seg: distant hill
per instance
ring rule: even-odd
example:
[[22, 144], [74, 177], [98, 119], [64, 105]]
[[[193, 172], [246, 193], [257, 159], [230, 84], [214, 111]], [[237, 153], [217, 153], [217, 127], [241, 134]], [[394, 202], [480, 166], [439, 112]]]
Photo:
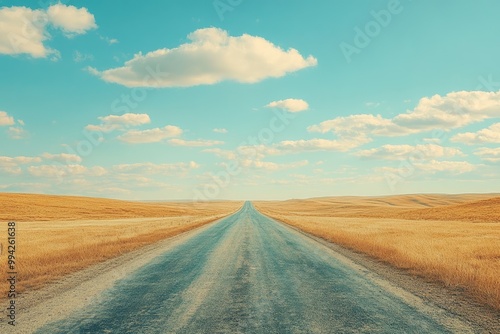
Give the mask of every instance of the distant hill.
[[98, 198], [66, 196], [29, 194], [0, 193], [0, 220], [26, 221], [68, 220], [91, 219], [111, 219], [126, 218], [167, 217], [184, 215], [188, 213], [192, 215], [198, 211], [201, 214], [203, 210], [209, 210], [211, 206], [196, 205], [188, 202], [178, 203], [169, 202], [159, 203], [149, 203]]
[[302, 216], [362, 217], [385, 218], [394, 218], [416, 220], [451, 220], [474, 221], [491, 221], [500, 222], [500, 194], [462, 194], [458, 195], [424, 194], [415, 195], [407, 195], [376, 197], [329, 197], [283, 201], [279, 208], [286, 211], [291, 215], [295, 213]]

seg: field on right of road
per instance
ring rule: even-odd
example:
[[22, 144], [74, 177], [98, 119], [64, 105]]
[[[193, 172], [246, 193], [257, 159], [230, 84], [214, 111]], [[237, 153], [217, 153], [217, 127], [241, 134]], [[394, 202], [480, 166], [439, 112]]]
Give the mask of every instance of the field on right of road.
[[397, 267], [406, 269], [415, 274], [442, 282], [449, 286], [461, 287], [478, 300], [500, 310], [500, 197], [493, 195], [408, 195], [406, 196], [372, 197], [337, 197], [277, 202], [254, 202], [256, 208], [263, 213], [321, 238], [367, 254]]

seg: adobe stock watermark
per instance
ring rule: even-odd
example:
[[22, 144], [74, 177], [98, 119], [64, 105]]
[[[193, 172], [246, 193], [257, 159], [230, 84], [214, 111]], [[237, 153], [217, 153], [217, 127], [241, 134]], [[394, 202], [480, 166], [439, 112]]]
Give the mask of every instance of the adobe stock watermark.
[[226, 12], [231, 12], [237, 7], [242, 4], [244, 0], [214, 0], [213, 2], [213, 6], [220, 20], [222, 21], [224, 20], [224, 16]]
[[373, 20], [368, 21], [363, 27], [356, 26], [354, 29], [355, 34], [352, 43], [343, 42], [339, 44], [340, 49], [348, 64], [351, 63], [354, 55], [360, 54], [362, 50], [368, 47], [374, 39], [380, 35], [382, 31], [390, 25], [394, 17], [402, 13], [404, 8], [400, 1], [401, 0], [390, 0], [385, 8], [377, 11], [373, 10], [369, 13]]
[[498, 81], [494, 81], [493, 76], [492, 74], [489, 74], [486, 79], [484, 76], [479, 76], [478, 79], [479, 83], [477, 87], [476, 86], [476, 90], [485, 90], [491, 92], [495, 92], [500, 90], [500, 82]]
[[258, 148], [262, 145], [268, 145], [273, 142], [276, 134], [285, 130], [295, 118], [295, 114], [279, 110], [273, 110], [274, 115], [270, 120], [267, 126], [263, 128], [254, 135], [248, 136], [246, 140], [238, 145], [238, 147], [234, 153], [234, 158], [224, 163], [224, 169], [216, 173], [209, 173], [211, 181], [201, 186], [195, 188], [193, 194], [193, 202], [205, 202], [216, 199], [224, 188], [228, 187], [234, 178], [241, 174], [245, 166], [244, 161], [253, 159], [258, 156], [259, 152]]

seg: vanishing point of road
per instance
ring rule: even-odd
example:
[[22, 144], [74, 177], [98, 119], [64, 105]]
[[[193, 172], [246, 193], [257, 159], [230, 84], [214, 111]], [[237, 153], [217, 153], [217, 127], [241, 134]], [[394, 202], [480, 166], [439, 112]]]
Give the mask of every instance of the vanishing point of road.
[[91, 306], [76, 312], [65, 319], [44, 326], [35, 333], [143, 333], [352, 333], [452, 333], [431, 315], [408, 302], [397, 294], [377, 283], [365, 271], [354, 268], [340, 259], [327, 247], [300, 233], [259, 213], [248, 201], [238, 212], [204, 228], [127, 277], [118, 281]]

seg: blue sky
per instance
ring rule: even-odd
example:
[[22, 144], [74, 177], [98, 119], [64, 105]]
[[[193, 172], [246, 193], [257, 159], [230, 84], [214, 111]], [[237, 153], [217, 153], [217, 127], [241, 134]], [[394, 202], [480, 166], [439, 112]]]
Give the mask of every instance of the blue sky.
[[500, 43], [499, 1], [319, 1], [219, 0], [147, 1], [58, 2], [44, 1], [0, 1], [0, 191], [79, 195], [134, 199], [278, 199], [344, 195], [387, 195], [405, 193], [445, 193], [498, 192], [500, 157]]

